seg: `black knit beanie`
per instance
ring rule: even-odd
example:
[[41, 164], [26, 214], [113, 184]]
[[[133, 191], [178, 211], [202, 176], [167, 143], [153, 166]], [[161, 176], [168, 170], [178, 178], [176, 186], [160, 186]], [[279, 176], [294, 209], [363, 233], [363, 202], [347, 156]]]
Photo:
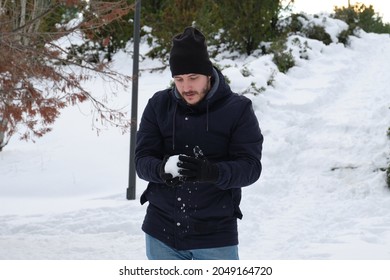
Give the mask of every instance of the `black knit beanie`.
[[207, 76], [211, 76], [213, 71], [213, 67], [208, 55], [207, 46], [205, 42], [205, 37], [200, 31], [195, 28], [191, 27], [187, 27], [182, 34], [179, 34], [174, 37], [172, 41], [172, 45], [169, 62], [172, 76], [193, 73], [198, 74], [202, 74]]

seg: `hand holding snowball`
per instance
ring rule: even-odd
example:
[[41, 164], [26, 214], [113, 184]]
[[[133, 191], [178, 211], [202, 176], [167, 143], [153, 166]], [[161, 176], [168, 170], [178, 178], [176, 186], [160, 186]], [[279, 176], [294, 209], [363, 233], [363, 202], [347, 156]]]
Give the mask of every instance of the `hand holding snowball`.
[[179, 172], [179, 168], [177, 164], [179, 160], [178, 159], [179, 155], [175, 155], [171, 156], [166, 155], [163, 160], [160, 166], [159, 170], [159, 174], [161, 178], [167, 185], [172, 187], [181, 186], [183, 183], [183, 179]]

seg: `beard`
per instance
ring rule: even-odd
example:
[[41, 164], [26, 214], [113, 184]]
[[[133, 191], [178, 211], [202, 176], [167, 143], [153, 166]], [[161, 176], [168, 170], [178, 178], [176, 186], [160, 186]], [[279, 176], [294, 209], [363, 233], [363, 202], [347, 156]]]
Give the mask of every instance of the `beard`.
[[211, 87], [211, 79], [208, 79], [208, 81], [206, 85], [200, 92], [198, 91], [184, 91], [180, 93], [183, 96], [181, 97], [193, 95], [197, 95], [201, 96], [201, 99], [203, 99], [205, 95], [206, 96], [209, 91]]

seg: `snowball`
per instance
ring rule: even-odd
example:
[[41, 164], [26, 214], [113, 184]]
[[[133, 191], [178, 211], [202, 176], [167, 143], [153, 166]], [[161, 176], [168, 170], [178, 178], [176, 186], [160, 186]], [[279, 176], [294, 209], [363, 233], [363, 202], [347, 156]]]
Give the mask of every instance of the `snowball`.
[[179, 172], [179, 168], [177, 165], [177, 164], [179, 161], [178, 157], [180, 156], [178, 155], [172, 155], [167, 161], [165, 165], [165, 171], [166, 173], [170, 173], [173, 177], [177, 177], [180, 176]]

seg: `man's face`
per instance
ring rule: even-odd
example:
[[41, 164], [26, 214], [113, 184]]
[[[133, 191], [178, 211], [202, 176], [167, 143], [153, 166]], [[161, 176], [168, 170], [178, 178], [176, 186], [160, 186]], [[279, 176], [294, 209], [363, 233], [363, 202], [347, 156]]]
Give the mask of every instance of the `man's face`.
[[190, 105], [194, 105], [200, 102], [205, 96], [210, 89], [210, 77], [200, 74], [186, 74], [174, 76], [174, 81], [177, 89], [182, 98], [186, 101], [186, 103]]

